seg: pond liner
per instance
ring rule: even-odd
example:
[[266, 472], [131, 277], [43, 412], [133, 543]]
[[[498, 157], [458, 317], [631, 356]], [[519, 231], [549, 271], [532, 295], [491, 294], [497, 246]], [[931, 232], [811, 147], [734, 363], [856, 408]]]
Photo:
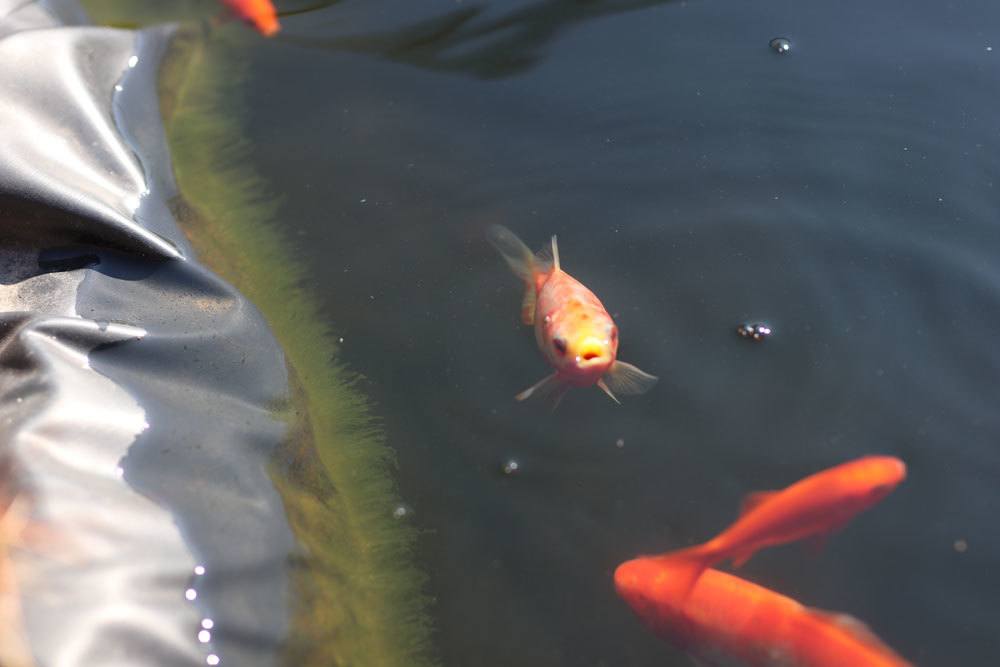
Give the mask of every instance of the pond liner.
[[277, 408], [288, 403], [289, 387], [283, 352], [257, 309], [240, 293], [195, 261], [169, 207], [176, 194], [156, 97], [155, 76], [173, 27], [134, 32], [87, 26], [76, 3], [0, 0], [0, 143], [0, 373], [0, 663], [5, 667], [123, 665], [277, 665], [288, 631], [291, 600], [288, 560], [298, 549], [268, 467], [288, 428]]
[[[415, 527], [392, 517], [398, 501], [391, 475], [392, 457], [353, 375], [335, 361], [336, 345], [302, 286], [300, 269], [267, 216], [275, 211], [261, 200], [236, 123], [218, 109], [226, 95], [235, 94], [241, 82], [225, 76], [210, 59], [187, 66], [217, 43], [206, 24], [127, 31], [90, 26], [75, 2], [0, 1], [0, 81], [13, 95], [0, 102], [0, 135], [10, 147], [0, 159], [0, 665], [348, 665], [432, 665], [424, 576], [411, 563]], [[199, 263], [178, 222], [190, 236], [201, 259], [238, 285], [253, 302]], [[218, 34], [239, 36], [241, 27], [232, 24]], [[169, 118], [169, 143], [159, 118]]]

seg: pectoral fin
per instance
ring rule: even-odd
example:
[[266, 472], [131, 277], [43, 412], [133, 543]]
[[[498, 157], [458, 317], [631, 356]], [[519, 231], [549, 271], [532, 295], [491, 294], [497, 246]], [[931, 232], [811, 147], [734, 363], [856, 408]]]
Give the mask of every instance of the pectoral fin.
[[614, 394], [629, 395], [636, 395], [644, 393], [653, 387], [659, 381], [657, 377], [644, 372], [632, 365], [621, 361], [615, 361], [603, 376], [599, 386], [615, 399]]
[[761, 491], [748, 494], [744, 499], [740, 508], [739, 516], [742, 517], [773, 497], [779, 493], [776, 491]]
[[523, 401], [533, 396], [538, 396], [542, 398], [548, 398], [551, 402], [551, 409], [555, 410], [558, 406], [566, 392], [569, 390], [570, 386], [558, 378], [558, 373], [553, 373], [515, 396], [515, 400]]
[[734, 568], [740, 568], [754, 555], [758, 549], [757, 545], [733, 553], [731, 558]]
[[618, 404], [620, 404], [619, 400], [604, 381], [603, 377], [596, 382], [597, 386], [603, 390], [612, 400]]
[[866, 624], [854, 617], [847, 614], [829, 612], [813, 608], [807, 608], [806, 613], [820, 623], [831, 625], [840, 629], [849, 635], [856, 641], [876, 653], [882, 656], [893, 664], [902, 667], [912, 667], [911, 663], [907, 662], [870, 630]]

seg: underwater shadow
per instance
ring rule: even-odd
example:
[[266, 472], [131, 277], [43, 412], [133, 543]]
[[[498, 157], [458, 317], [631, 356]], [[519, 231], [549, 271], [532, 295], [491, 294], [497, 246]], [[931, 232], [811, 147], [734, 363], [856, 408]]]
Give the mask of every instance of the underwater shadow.
[[642, 10], [677, 0], [544, 0], [480, 25], [472, 25], [489, 7], [483, 5], [461, 8], [398, 30], [325, 39], [314, 39], [293, 36], [281, 37], [282, 41], [308, 47], [372, 55], [388, 60], [435, 71], [463, 74], [482, 79], [496, 79], [523, 73], [541, 62], [544, 56], [544, 49], [557, 35], [576, 24], [610, 15]]

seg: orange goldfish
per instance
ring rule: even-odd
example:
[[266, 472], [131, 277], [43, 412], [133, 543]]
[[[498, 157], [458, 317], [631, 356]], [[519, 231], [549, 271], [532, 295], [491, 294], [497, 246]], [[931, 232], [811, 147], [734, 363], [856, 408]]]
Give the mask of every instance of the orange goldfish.
[[685, 574], [674, 569], [676, 563], [655, 558], [639, 558], [619, 565], [614, 576], [617, 591], [652, 632], [690, 654], [700, 667], [913, 667], [877, 637], [861, 622], [845, 614], [835, 614], [805, 607], [795, 600], [739, 578], [713, 569], [706, 570], [687, 597], [678, 597], [672, 578]]
[[585, 286], [561, 269], [556, 236], [551, 237], [551, 257], [546, 253], [533, 254], [524, 243], [509, 230], [501, 226], [492, 226], [489, 231], [489, 238], [511, 268], [526, 283], [521, 315], [524, 324], [534, 325], [537, 345], [548, 362], [555, 370], [552, 374], [515, 396], [519, 402], [536, 393], [551, 395], [556, 406], [569, 387], [598, 385], [614, 402], [619, 402], [616, 395], [640, 394], [646, 392], [657, 382], [657, 378], [616, 358], [619, 341], [617, 327], [599, 299]]
[[878, 503], [906, 478], [906, 466], [900, 459], [889, 456], [866, 456], [813, 474], [780, 491], [753, 493], [745, 500], [740, 517], [726, 530], [703, 544], [658, 556], [674, 563], [675, 572], [686, 571], [686, 575], [675, 574], [675, 582], [682, 597], [693, 585], [704, 569], [725, 559], [731, 559], [738, 568], [761, 548], [807, 538], [820, 541], [843, 527], [856, 515]]
[[28, 667], [34, 664], [31, 651], [26, 638], [21, 605], [21, 596], [15, 571], [9, 552], [10, 547], [19, 547], [25, 544], [25, 535], [31, 528], [25, 501], [18, 497], [12, 503], [0, 489], [0, 562], [0, 665], [12, 667]]
[[276, 10], [270, 0], [222, 0], [223, 4], [227, 6], [235, 15], [251, 24], [264, 36], [271, 36], [278, 32], [280, 28]]

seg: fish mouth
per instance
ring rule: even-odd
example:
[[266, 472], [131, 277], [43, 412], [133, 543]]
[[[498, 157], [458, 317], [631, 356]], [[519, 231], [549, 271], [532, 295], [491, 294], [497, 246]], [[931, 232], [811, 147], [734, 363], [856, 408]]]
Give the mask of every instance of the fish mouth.
[[579, 346], [575, 358], [578, 365], [585, 366], [595, 365], [595, 362], [601, 362], [609, 357], [608, 351], [601, 341], [592, 338], [586, 340]]

